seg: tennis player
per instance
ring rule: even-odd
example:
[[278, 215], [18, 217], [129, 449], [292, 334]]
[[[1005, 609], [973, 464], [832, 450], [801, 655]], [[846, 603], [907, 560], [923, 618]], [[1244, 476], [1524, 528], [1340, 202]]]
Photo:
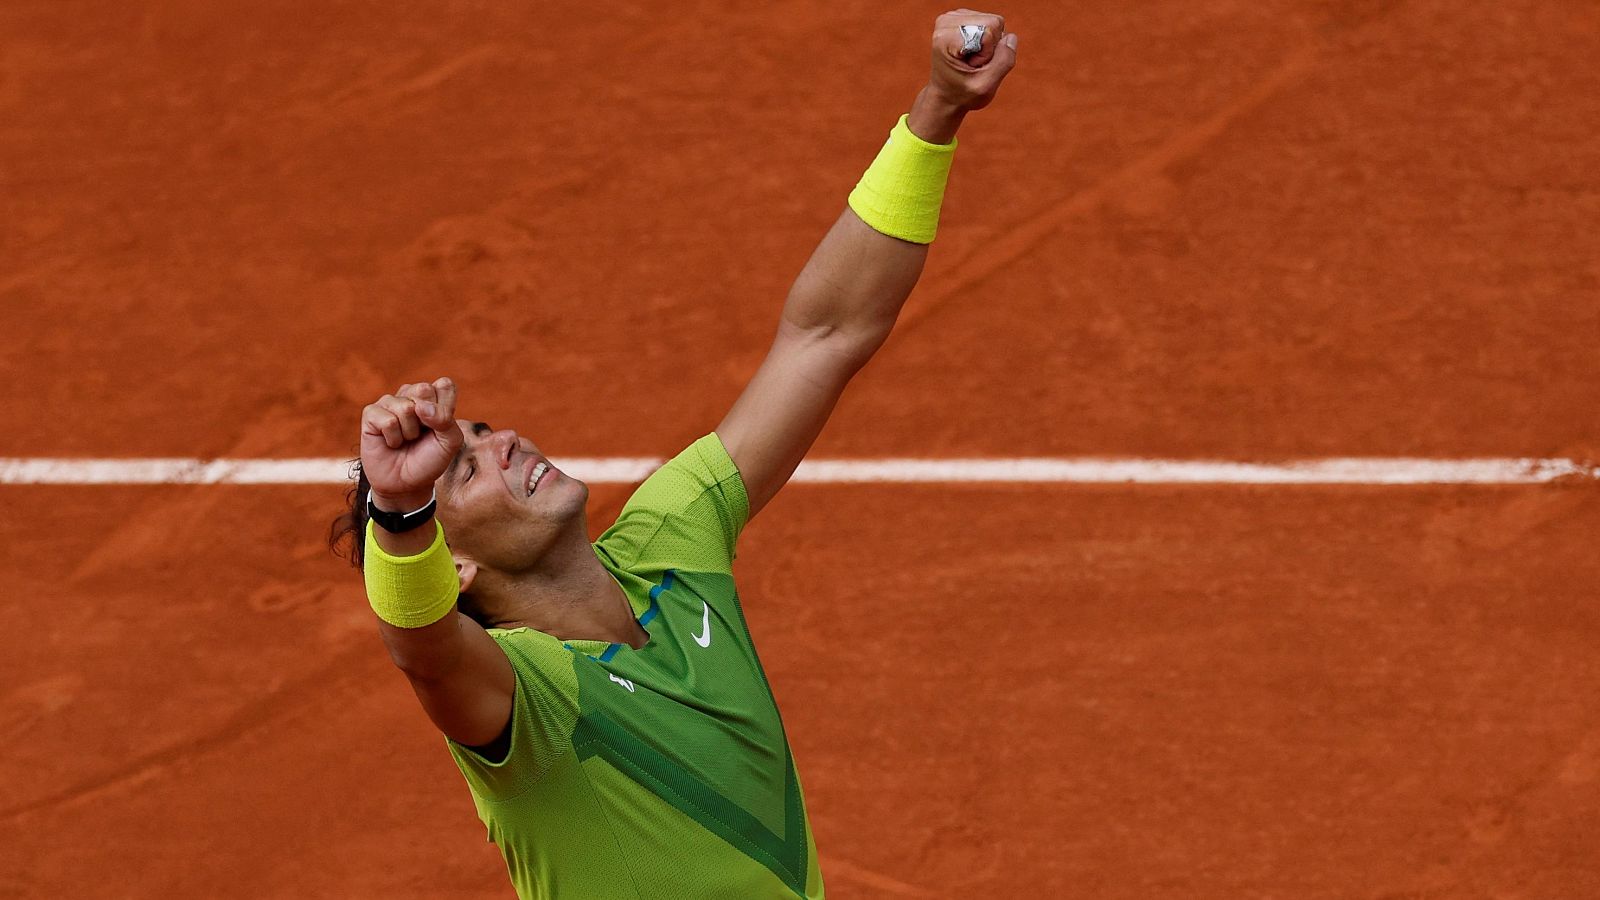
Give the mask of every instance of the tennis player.
[[335, 523], [334, 540], [348, 535], [389, 653], [447, 743], [520, 896], [569, 898], [822, 897], [823, 886], [799, 780], [785, 731], [743, 617], [731, 567], [741, 529], [785, 484], [819, 433], [847, 383], [883, 343], [919, 276], [935, 232], [959, 126], [968, 112], [987, 106], [1016, 60], [1017, 42], [1000, 17], [962, 9], [936, 19], [932, 74], [793, 285], [768, 356], [722, 422], [645, 480], [598, 542], [587, 542], [586, 485], [557, 468], [525, 436], [456, 417], [458, 390], [448, 378], [409, 385], [363, 409], [360, 459], [351, 510]]

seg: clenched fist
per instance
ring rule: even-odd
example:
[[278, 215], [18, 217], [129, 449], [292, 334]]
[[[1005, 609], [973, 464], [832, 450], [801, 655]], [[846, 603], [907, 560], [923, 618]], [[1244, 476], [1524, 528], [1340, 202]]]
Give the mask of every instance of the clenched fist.
[[375, 504], [386, 510], [415, 510], [426, 504], [432, 495], [435, 481], [442, 476], [465, 440], [455, 418], [457, 386], [447, 377], [428, 383], [406, 384], [395, 395], [386, 395], [363, 409], [360, 445], [362, 468], [373, 488]]
[[[1002, 81], [1017, 62], [1017, 34], [1006, 34], [1004, 17], [963, 8], [941, 15], [936, 21], [933, 36], [932, 73], [929, 88], [940, 99], [963, 112], [982, 109], [992, 101]], [[984, 31], [979, 49], [971, 54], [964, 52], [963, 26], [982, 26]]]
[[[933, 34], [932, 71], [929, 83], [919, 94], [909, 114], [908, 126], [915, 135], [933, 144], [947, 144], [952, 140], [968, 112], [984, 108], [993, 100], [1000, 85], [1017, 62], [1017, 34], [1006, 33], [1004, 19], [997, 15], [960, 9], [938, 16]], [[968, 53], [962, 31], [962, 25], [982, 27], [983, 33], [976, 50]]]

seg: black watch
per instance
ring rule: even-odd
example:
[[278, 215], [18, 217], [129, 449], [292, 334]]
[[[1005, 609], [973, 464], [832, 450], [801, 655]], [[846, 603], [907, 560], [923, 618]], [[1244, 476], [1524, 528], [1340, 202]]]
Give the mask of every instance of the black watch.
[[368, 517], [380, 527], [393, 534], [401, 534], [418, 528], [434, 516], [437, 506], [436, 492], [431, 498], [429, 502], [419, 509], [409, 512], [386, 511], [377, 507], [373, 499], [373, 492], [370, 488], [366, 500], [366, 510]]

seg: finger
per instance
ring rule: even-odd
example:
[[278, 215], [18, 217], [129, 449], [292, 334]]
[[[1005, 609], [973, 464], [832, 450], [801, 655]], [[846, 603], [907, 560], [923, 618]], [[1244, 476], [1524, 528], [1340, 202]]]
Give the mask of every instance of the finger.
[[387, 395], [378, 401], [378, 405], [388, 410], [395, 415], [404, 438], [408, 441], [416, 439], [421, 433], [423, 425], [418, 416], [415, 407], [415, 401], [407, 397], [398, 397]]
[[979, 15], [973, 23], [983, 26], [985, 30], [983, 34], [978, 52], [969, 56], [966, 61], [971, 66], [981, 68], [987, 65], [994, 57], [1005, 33], [1004, 19], [997, 15]]
[[416, 400], [436, 400], [436, 391], [433, 384], [425, 382], [404, 385], [396, 395]]
[[420, 400], [415, 402], [415, 411], [421, 422], [430, 429], [448, 446], [458, 446], [463, 439], [459, 425], [453, 416], [445, 413], [441, 404], [425, 400]]
[[465, 440], [455, 416], [457, 388], [453, 380], [443, 376], [431, 384], [435, 397], [433, 401], [422, 401], [417, 404], [417, 410], [425, 424], [435, 432], [435, 436], [452, 455]]
[[997, 37], [1005, 31], [1005, 20], [1003, 16], [967, 10], [957, 10], [941, 16], [936, 20], [934, 32], [957, 32], [960, 25], [982, 25], [988, 33]]
[[382, 436], [382, 424], [391, 414], [387, 411], [373, 402], [362, 409], [361, 430], [363, 438], [367, 436]]
[[432, 383], [436, 393], [436, 400], [441, 417], [455, 421], [458, 388], [450, 377], [441, 377]]
[[986, 15], [976, 10], [963, 7], [948, 11], [937, 18], [936, 22], [943, 23], [952, 19], [963, 19], [974, 16]]
[[[936, 30], [936, 43], [951, 60], [972, 68], [980, 68], [991, 60], [1004, 34], [1004, 21], [1002, 17], [984, 14], [970, 14], [952, 18], [942, 27]], [[970, 53], [966, 51], [966, 40], [961, 26], [981, 26], [983, 30], [977, 50]]]
[[368, 435], [382, 437], [386, 445], [392, 449], [399, 449], [405, 442], [398, 418], [392, 411], [378, 404], [372, 404], [365, 408], [363, 416], [363, 437]]

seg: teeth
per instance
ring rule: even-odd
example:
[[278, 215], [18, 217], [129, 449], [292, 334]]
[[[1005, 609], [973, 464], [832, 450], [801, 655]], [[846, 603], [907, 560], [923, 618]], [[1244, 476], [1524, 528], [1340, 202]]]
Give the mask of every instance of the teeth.
[[527, 495], [531, 496], [535, 489], [538, 482], [543, 475], [548, 471], [549, 467], [547, 463], [541, 461], [535, 466], [530, 475], [527, 487]]

